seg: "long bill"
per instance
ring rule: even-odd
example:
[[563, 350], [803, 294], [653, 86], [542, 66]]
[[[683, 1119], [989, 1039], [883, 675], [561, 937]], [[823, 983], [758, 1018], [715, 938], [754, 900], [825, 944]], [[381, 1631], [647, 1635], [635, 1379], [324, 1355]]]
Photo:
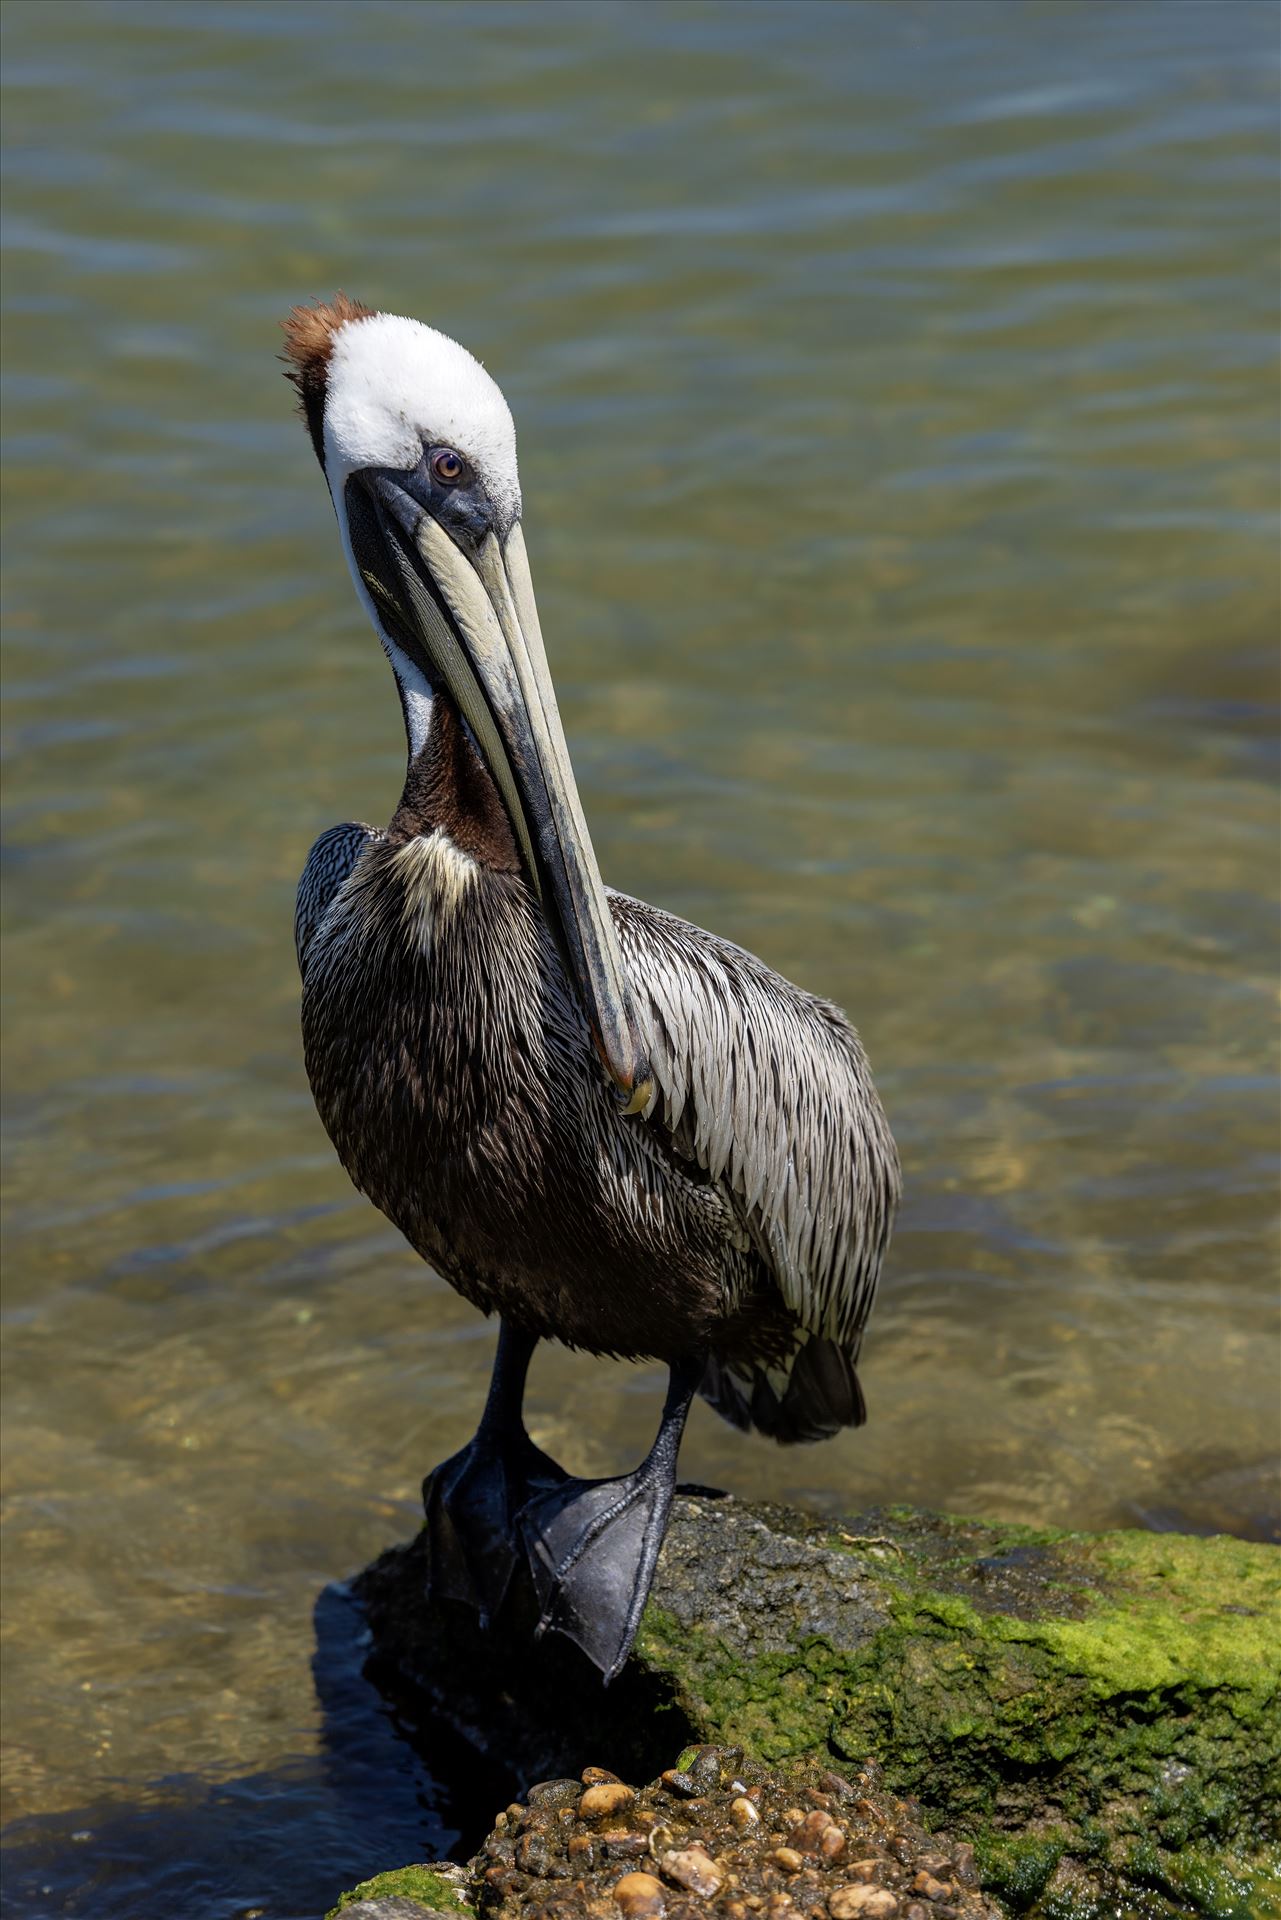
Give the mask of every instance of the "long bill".
[[626, 1113], [641, 1112], [653, 1090], [647, 1047], [632, 1005], [623, 960], [575, 782], [544, 650], [525, 546], [519, 522], [502, 541], [491, 530], [472, 555], [465, 552], [421, 505], [385, 474], [369, 473], [348, 482], [347, 500], [353, 555], [390, 637], [416, 660], [432, 684], [443, 687], [458, 706], [502, 795], [543, 913], [556, 937], [603, 1063]]

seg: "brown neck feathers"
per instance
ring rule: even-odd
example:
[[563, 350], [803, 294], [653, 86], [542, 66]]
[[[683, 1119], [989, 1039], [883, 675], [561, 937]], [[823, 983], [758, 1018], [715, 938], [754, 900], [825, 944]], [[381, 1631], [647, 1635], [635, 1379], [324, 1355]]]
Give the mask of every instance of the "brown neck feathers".
[[409, 767], [400, 805], [390, 825], [389, 838], [402, 840], [443, 828], [455, 845], [480, 863], [501, 871], [519, 871], [522, 863], [504, 802], [452, 700], [442, 692], [434, 693], [427, 740]]

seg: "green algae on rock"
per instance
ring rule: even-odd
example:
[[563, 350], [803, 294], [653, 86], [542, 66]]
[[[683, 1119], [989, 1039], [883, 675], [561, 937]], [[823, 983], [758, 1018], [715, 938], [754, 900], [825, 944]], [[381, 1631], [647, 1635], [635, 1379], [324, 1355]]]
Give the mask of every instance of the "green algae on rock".
[[[852, 1764], [875, 1754], [891, 1784], [976, 1841], [985, 1883], [1025, 1910], [1059, 1881], [1055, 1910], [1086, 1913], [1085, 1882], [1115, 1904], [1118, 1885], [1216, 1916], [1251, 1914], [1269, 1879], [1264, 1850], [1276, 1843], [1281, 1792], [1281, 1552], [1241, 1541], [1126, 1532], [1088, 1536], [971, 1522], [901, 1510], [878, 1512], [842, 1528], [796, 1514], [721, 1500], [684, 1502], [638, 1651], [649, 1667], [670, 1673], [679, 1705], [699, 1729], [770, 1757], [824, 1751]], [[1064, 1861], [1082, 1884], [1069, 1908]], [[1179, 1875], [1179, 1859], [1195, 1853], [1200, 1870]]]
[[886, 1509], [845, 1523], [689, 1492], [678, 1497], [653, 1594], [628, 1673], [606, 1692], [573, 1666], [576, 1651], [547, 1641], [532, 1653], [518, 1621], [493, 1636], [478, 1658], [474, 1624], [452, 1609], [425, 1609], [421, 1543], [385, 1555], [357, 1582], [381, 1661], [455, 1728], [499, 1732], [516, 1783], [577, 1770], [590, 1754], [635, 1779], [659, 1770], [629, 1759], [690, 1741], [729, 1743], [766, 1762], [816, 1755], [852, 1774], [873, 1757], [890, 1789], [919, 1800], [928, 1819], [975, 1843], [984, 1884], [1012, 1909], [1052, 1920], [1085, 1920], [1094, 1914], [1260, 1920], [1275, 1896], [1281, 1776], [1281, 1551], [1245, 1542], [1132, 1532], [1082, 1536]]
[[341, 1913], [361, 1902], [401, 1900], [416, 1903], [424, 1912], [470, 1915], [471, 1909], [463, 1892], [464, 1878], [459, 1869], [447, 1863], [441, 1865], [412, 1865], [380, 1873], [342, 1894], [337, 1903], [326, 1916], [326, 1920], [337, 1920]]

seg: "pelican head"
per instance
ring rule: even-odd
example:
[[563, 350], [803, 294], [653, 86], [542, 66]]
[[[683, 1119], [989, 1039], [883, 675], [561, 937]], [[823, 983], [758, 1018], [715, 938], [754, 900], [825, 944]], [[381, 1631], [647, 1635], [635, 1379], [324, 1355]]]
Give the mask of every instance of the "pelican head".
[[529, 879], [564, 958], [602, 1059], [627, 1112], [639, 1112], [652, 1091], [646, 1051], [630, 1001], [619, 947], [575, 783], [544, 651], [523, 535], [514, 425], [505, 398], [492, 377], [459, 343], [417, 321], [371, 310], [341, 296], [327, 305], [295, 309], [286, 322], [286, 357], [332, 498], [356, 591], [392, 664], [404, 714], [411, 762], [427, 745], [432, 698], [443, 693], [456, 707], [506, 806]]

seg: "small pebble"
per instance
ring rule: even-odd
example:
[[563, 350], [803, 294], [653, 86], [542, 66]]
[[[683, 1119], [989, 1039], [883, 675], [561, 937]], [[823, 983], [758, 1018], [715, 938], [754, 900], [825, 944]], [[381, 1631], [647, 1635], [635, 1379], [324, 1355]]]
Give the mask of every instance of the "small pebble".
[[551, 1861], [550, 1851], [545, 1837], [537, 1832], [529, 1832], [522, 1837], [516, 1849], [516, 1865], [523, 1872], [538, 1876], [545, 1876]]
[[804, 1865], [804, 1855], [793, 1847], [785, 1845], [775, 1848], [770, 1856], [776, 1864], [788, 1873], [798, 1873]]
[[619, 1776], [609, 1770], [592, 1766], [583, 1769], [580, 1777], [583, 1785], [587, 1787], [605, 1784], [620, 1784]]
[[945, 1883], [940, 1881], [927, 1871], [919, 1871], [911, 1883], [911, 1890], [928, 1900], [936, 1902], [946, 1900], [951, 1896], [953, 1889], [950, 1882]]
[[739, 1796], [731, 1803], [730, 1814], [735, 1824], [741, 1828], [749, 1829], [760, 1824], [760, 1816], [753, 1801], [745, 1796]]
[[633, 1789], [617, 1781], [590, 1784], [579, 1800], [578, 1811], [581, 1818], [588, 1820], [619, 1814], [636, 1799]]
[[568, 1778], [558, 1778], [541, 1782], [528, 1789], [527, 1798], [531, 1806], [566, 1804], [576, 1799], [580, 1791], [579, 1782]]
[[696, 1846], [666, 1853], [660, 1863], [664, 1876], [703, 1899], [711, 1898], [720, 1888], [723, 1874], [703, 1848]]
[[613, 1889], [613, 1897], [620, 1909], [633, 1920], [646, 1920], [647, 1916], [661, 1915], [665, 1910], [666, 1894], [660, 1881], [651, 1874], [637, 1871], [623, 1875]]
[[[713, 1745], [700, 1748], [689, 1764], [686, 1770], [696, 1786], [696, 1791], [703, 1792], [712, 1790], [719, 1786], [722, 1755]], [[733, 1754], [733, 1764], [738, 1764], [742, 1752]], [[727, 1753], [724, 1758], [729, 1759], [731, 1755]]]
[[641, 1833], [607, 1833], [602, 1836], [602, 1847], [607, 1858], [634, 1858], [645, 1854], [649, 1851], [648, 1835]]
[[887, 1889], [867, 1884], [861, 1884], [837, 1889], [828, 1896], [827, 1907], [832, 1920], [890, 1920], [899, 1913], [899, 1902], [896, 1896]]
[[879, 1857], [869, 1857], [852, 1862], [846, 1871], [863, 1880], [869, 1880], [873, 1878], [877, 1869], [883, 1863]]
[[836, 1858], [844, 1850], [845, 1837], [840, 1828], [835, 1825], [826, 1811], [816, 1810], [806, 1816], [788, 1835], [788, 1845], [803, 1852], [830, 1860]]
[[673, 1767], [662, 1773], [660, 1777], [662, 1785], [668, 1792], [681, 1798], [694, 1798], [699, 1794], [700, 1788], [691, 1775]]

